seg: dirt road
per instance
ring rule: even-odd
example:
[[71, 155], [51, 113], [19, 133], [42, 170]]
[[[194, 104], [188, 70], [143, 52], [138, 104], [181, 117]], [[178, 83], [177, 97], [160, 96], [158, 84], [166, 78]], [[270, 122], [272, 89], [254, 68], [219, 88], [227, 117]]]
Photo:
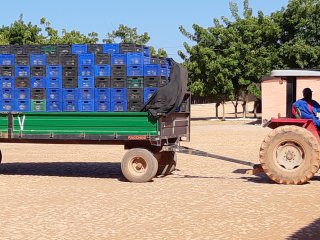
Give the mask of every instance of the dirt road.
[[[3, 155], [3, 162], [0, 169], [0, 239], [163, 239], [318, 239], [320, 228], [320, 205], [319, 200], [320, 178], [319, 173], [309, 183], [301, 186], [289, 186], [274, 184], [264, 175], [256, 176], [245, 175], [246, 166], [215, 159], [179, 154], [177, 170], [172, 175], [162, 178], [157, 178], [152, 182], [140, 184], [125, 182], [121, 174], [120, 162], [125, 150], [120, 146], [47, 145], [29, 144], [1, 144]], [[212, 105], [199, 105], [192, 108], [193, 115], [191, 142], [183, 145], [223, 156], [258, 163], [258, 152], [261, 141], [270, 130], [247, 122], [237, 121], [218, 122], [211, 120], [200, 120], [211, 116]]]

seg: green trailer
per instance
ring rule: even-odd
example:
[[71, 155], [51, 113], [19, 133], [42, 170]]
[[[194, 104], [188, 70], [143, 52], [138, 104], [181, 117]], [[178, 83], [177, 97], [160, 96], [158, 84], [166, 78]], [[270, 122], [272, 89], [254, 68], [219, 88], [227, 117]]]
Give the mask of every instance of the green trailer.
[[128, 150], [123, 157], [121, 165], [122, 172], [126, 179], [133, 182], [144, 182], [149, 181], [158, 174], [166, 175], [170, 173], [174, 170], [176, 163], [176, 155], [170, 146], [177, 146], [180, 141], [189, 141], [190, 137], [190, 102], [183, 112], [175, 112], [165, 116], [161, 116], [157, 119], [151, 118], [147, 112], [62, 112], [52, 113], [48, 112], [4, 113], [0, 113], [0, 141], [10, 143], [79, 144], [94, 144], [123, 145]]

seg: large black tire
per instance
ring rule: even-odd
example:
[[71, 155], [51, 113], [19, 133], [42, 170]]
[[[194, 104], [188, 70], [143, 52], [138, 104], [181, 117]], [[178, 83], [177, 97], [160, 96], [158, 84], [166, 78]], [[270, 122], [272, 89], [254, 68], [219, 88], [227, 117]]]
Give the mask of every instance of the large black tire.
[[168, 175], [172, 173], [176, 168], [177, 160], [177, 154], [173, 151], [162, 151], [164, 152], [159, 152], [155, 154], [155, 158], [156, 157], [158, 161], [158, 166], [159, 164], [157, 175]]
[[139, 148], [134, 148], [127, 151], [122, 160], [121, 165], [121, 169], [124, 176], [128, 181], [135, 182], [147, 182], [153, 179], [157, 173], [158, 167], [158, 161], [151, 152], [145, 149]]
[[304, 128], [296, 126], [291, 126], [287, 125], [274, 129], [264, 140], [261, 145], [259, 155], [261, 164], [264, 171], [269, 177], [269, 178], [278, 183], [285, 184], [302, 184], [310, 180], [319, 169], [320, 161], [319, 151], [320, 152], [319, 144], [315, 136], [311, 132]]

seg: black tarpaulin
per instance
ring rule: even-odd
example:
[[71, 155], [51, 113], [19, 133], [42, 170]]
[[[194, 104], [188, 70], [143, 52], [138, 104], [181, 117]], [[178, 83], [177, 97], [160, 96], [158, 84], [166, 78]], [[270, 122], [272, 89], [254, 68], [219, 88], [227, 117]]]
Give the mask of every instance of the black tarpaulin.
[[188, 75], [187, 69], [185, 67], [171, 59], [170, 61], [172, 66], [170, 74], [170, 82], [166, 85], [159, 88], [157, 92], [155, 92], [145, 105], [141, 111], [147, 111], [152, 117], [157, 118], [161, 115], [166, 115], [174, 112], [181, 103], [187, 91]]

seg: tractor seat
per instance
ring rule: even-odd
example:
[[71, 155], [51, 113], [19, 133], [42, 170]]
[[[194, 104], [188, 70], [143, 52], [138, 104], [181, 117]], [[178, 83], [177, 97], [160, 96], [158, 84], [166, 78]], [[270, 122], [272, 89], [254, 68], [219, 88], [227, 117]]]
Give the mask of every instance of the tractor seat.
[[301, 113], [300, 109], [293, 105], [292, 108], [292, 112], [293, 118], [300, 119], [301, 119]]

